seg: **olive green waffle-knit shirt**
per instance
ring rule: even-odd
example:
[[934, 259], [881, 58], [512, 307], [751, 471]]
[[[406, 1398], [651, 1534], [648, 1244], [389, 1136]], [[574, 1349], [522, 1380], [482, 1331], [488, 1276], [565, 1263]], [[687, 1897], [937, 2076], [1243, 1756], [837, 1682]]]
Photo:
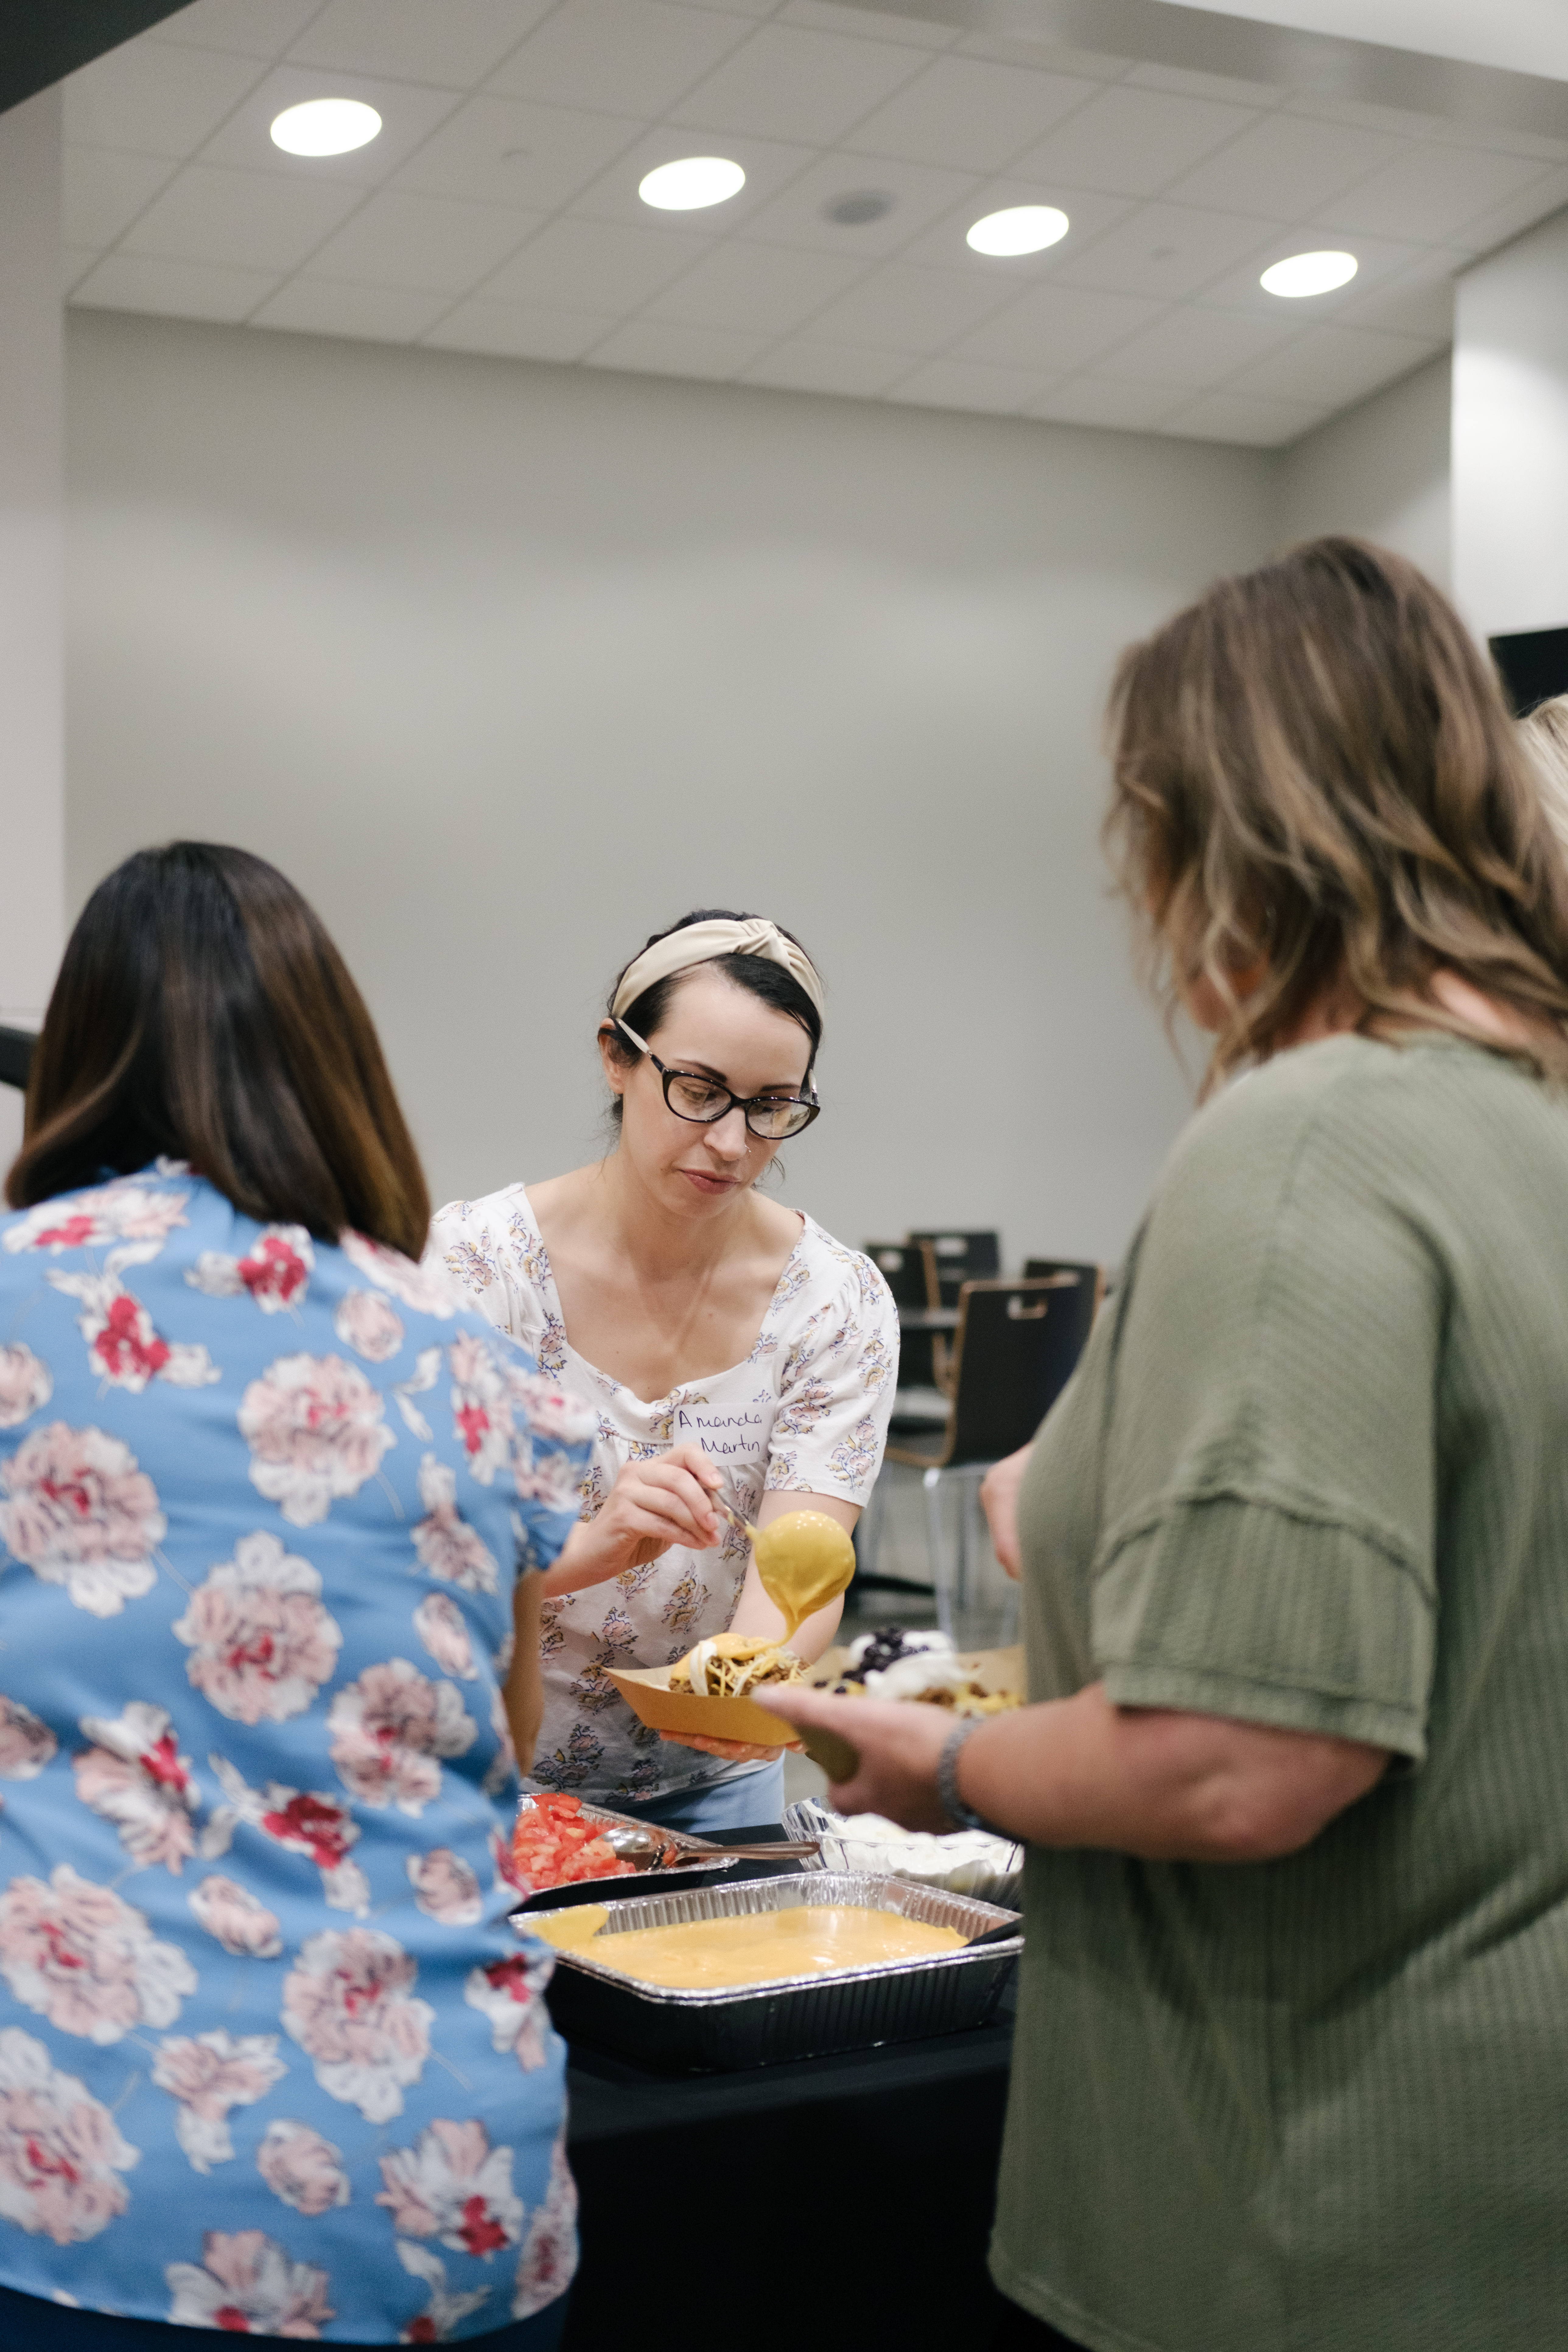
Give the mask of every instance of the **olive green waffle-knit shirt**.
[[1260, 1865], [1150, 1864], [1109, 1853], [1030, 1853], [1021, 2005], [992, 2269], [1004, 2293], [1096, 2352], [1543, 2352], [1568, 2342], [1568, 1101], [1502, 1058], [1447, 1038], [1394, 1047], [1345, 1037], [1284, 1054], [1199, 1114], [1178, 1146], [1075, 1379], [1038, 1438], [1021, 1507], [1031, 1696], [1063, 1696], [1101, 1677], [1114, 1702], [1175, 1706], [1377, 1742], [1396, 1754], [1386, 1777], [1299, 1855]]

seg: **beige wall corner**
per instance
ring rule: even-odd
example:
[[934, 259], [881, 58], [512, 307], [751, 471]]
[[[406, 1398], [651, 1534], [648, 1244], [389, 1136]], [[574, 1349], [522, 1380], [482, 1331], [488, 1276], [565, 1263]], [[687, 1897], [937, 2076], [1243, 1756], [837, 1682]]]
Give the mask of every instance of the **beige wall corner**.
[[1452, 586], [1450, 442], [1451, 362], [1447, 352], [1324, 425], [1284, 452], [1279, 461], [1277, 541], [1281, 549], [1326, 533], [1342, 532], [1373, 541], [1408, 557], [1445, 590]]

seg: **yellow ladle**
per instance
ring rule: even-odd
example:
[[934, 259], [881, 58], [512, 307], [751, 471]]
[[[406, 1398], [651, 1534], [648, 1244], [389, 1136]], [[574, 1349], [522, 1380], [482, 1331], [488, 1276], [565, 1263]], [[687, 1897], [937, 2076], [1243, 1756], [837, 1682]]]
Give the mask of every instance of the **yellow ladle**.
[[803, 1622], [846, 1591], [857, 1564], [851, 1538], [837, 1521], [819, 1511], [800, 1510], [784, 1515], [760, 1529], [715, 1499], [715, 1507], [750, 1538], [762, 1585], [784, 1619], [784, 1643], [789, 1642]]

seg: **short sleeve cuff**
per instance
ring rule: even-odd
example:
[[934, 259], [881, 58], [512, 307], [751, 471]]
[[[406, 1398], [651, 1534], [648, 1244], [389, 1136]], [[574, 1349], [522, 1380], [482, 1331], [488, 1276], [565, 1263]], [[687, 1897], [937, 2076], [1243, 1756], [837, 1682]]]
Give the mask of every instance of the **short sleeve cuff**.
[[1173, 1707], [1373, 1743], [1417, 1761], [1425, 1756], [1426, 1711], [1435, 1647], [1435, 1602], [1417, 1570], [1357, 1530], [1302, 1516], [1277, 1504], [1222, 1496], [1169, 1505], [1158, 1518], [1115, 1542], [1098, 1570], [1092, 1606], [1091, 1643], [1108, 1697], [1116, 1705]]

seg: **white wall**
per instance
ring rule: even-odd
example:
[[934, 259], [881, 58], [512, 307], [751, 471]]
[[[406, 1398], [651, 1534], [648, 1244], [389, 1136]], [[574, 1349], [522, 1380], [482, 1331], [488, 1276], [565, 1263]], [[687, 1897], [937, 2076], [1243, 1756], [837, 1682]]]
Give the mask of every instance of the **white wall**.
[[1447, 352], [1320, 427], [1280, 455], [1277, 533], [1281, 547], [1333, 531], [1371, 539], [1408, 557], [1446, 590], [1452, 580], [1452, 494], [1450, 452], [1451, 368]]
[[[63, 941], [63, 669], [60, 262], [60, 95], [53, 89], [0, 117], [0, 796], [5, 853], [0, 860], [0, 1022], [37, 1025]], [[8, 1161], [20, 1139], [20, 1096], [0, 1087], [0, 1166]]]
[[1456, 593], [1468, 619], [1484, 635], [1568, 626], [1568, 212], [1563, 212], [1479, 264], [1458, 280], [1456, 324], [1454, 429]]
[[600, 1110], [591, 1034], [608, 979], [647, 933], [698, 902], [768, 910], [805, 938], [830, 987], [824, 1119], [791, 1153], [786, 1192], [853, 1243], [931, 1220], [1001, 1224], [1008, 1252], [1118, 1253], [1189, 1099], [1151, 1012], [1134, 994], [1096, 845], [1104, 790], [1097, 728], [1114, 652], [1218, 572], [1258, 560], [1270, 541], [1271, 460], [1251, 452], [863, 404], [80, 312], [69, 322], [69, 876], [73, 904], [132, 845], [183, 833], [237, 841], [278, 860], [314, 898], [367, 989], [440, 1197], [550, 1173], [595, 1150]]

